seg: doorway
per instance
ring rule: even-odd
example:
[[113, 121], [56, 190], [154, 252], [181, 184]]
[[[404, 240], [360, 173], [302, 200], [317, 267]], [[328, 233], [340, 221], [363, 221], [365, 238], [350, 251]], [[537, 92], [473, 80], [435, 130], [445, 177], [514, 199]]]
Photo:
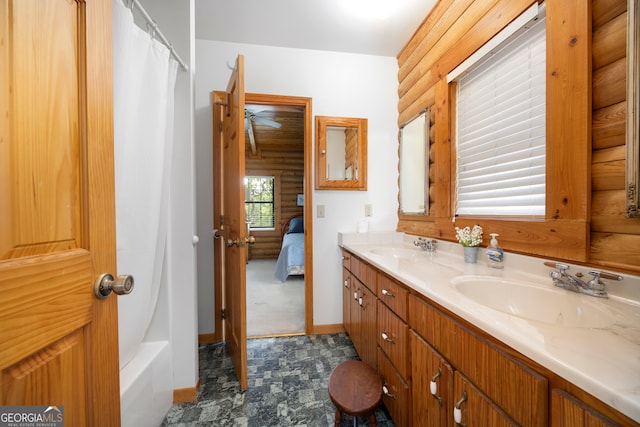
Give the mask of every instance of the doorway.
[[[273, 219], [251, 217], [247, 212], [249, 233], [255, 237], [256, 243], [248, 246], [247, 261], [247, 302], [246, 307], [248, 337], [282, 335], [313, 334], [313, 326], [312, 203], [312, 175], [311, 160], [313, 148], [311, 98], [246, 93], [245, 98], [245, 177], [251, 177], [261, 184], [273, 183]], [[291, 274], [282, 281], [275, 277], [275, 266], [281, 247], [288, 220], [295, 216], [300, 216], [305, 219], [303, 232], [304, 250], [304, 275]], [[216, 330], [222, 330], [217, 326], [222, 324], [222, 301], [220, 277], [216, 271], [215, 293]], [[302, 318], [288, 322], [282, 317], [292, 317], [290, 306], [278, 316], [278, 298], [282, 298], [281, 304], [303, 304], [297, 311]], [[257, 328], [252, 328], [251, 321], [263, 323]], [[252, 286], [262, 286], [258, 292], [252, 293]], [[271, 309], [275, 317], [269, 320], [268, 313]], [[215, 269], [220, 268], [221, 263], [214, 261]], [[293, 293], [302, 292], [301, 297]], [[273, 326], [270, 331], [269, 322]]]

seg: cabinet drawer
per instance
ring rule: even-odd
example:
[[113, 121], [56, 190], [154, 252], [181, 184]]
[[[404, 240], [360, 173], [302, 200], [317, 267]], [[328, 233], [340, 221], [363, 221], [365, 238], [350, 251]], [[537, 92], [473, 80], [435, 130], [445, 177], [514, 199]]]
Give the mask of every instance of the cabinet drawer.
[[377, 276], [377, 272], [367, 263], [354, 256], [350, 255], [351, 259], [350, 258], [351, 271], [353, 275], [375, 295], [377, 290], [376, 288]]
[[413, 294], [409, 296], [409, 321], [411, 327], [458, 370], [463, 374], [520, 425], [545, 426], [548, 419], [548, 382], [546, 378], [500, 348], [496, 342], [490, 341], [456, 319], [437, 308], [421, 297]]
[[408, 291], [406, 288], [387, 276], [380, 274], [378, 277], [378, 285], [377, 294], [379, 299], [383, 302], [396, 314], [405, 321], [407, 320], [407, 305]]
[[410, 390], [408, 385], [398, 373], [390, 361], [381, 349], [378, 349], [378, 368], [387, 391], [386, 394], [383, 390], [383, 401], [396, 426], [401, 427], [409, 425], [409, 421], [411, 418], [409, 402], [410, 402]]
[[405, 379], [409, 378], [409, 346], [408, 348], [409, 329], [408, 325], [404, 322], [379, 300], [378, 301], [377, 338], [377, 343], [389, 358], [400, 374]]

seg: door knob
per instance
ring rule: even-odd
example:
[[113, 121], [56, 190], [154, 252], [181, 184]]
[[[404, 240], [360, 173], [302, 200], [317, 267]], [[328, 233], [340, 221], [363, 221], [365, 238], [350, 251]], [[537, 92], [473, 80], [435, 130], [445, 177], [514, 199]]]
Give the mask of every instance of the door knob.
[[228, 248], [229, 247], [234, 246], [243, 247], [247, 244], [254, 244], [255, 242], [255, 237], [253, 236], [249, 236], [242, 239], [228, 239], [226, 244]]
[[106, 298], [113, 292], [119, 295], [125, 295], [131, 293], [134, 286], [134, 278], [130, 275], [123, 275], [119, 276], [115, 279], [110, 273], [104, 273], [94, 282], [94, 293], [98, 299], [102, 299]]

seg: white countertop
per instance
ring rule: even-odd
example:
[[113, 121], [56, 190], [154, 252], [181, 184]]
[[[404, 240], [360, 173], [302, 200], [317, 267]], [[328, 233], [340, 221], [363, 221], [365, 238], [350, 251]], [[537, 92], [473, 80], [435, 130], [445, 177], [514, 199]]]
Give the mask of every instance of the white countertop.
[[[640, 276], [622, 274], [623, 280], [619, 282], [606, 281], [609, 300], [563, 290], [553, 286], [549, 273], [552, 269], [543, 265], [545, 259], [505, 253], [504, 269], [489, 268], [486, 264], [485, 250], [481, 247], [477, 264], [464, 264], [461, 245], [439, 240], [436, 254], [423, 251], [411, 244], [417, 237], [395, 232], [373, 232], [369, 233], [339, 233], [339, 244], [416, 291], [451, 311], [531, 359], [586, 391], [631, 418], [640, 422]], [[470, 275], [487, 276], [530, 283], [585, 299], [585, 304], [594, 304], [615, 315], [615, 322], [610, 326], [599, 328], [561, 326], [527, 319], [489, 308], [461, 294], [450, 281], [456, 278]], [[571, 265], [569, 273], [583, 272], [588, 278], [589, 267]], [[403, 256], [391, 256], [388, 251], [397, 248]]]

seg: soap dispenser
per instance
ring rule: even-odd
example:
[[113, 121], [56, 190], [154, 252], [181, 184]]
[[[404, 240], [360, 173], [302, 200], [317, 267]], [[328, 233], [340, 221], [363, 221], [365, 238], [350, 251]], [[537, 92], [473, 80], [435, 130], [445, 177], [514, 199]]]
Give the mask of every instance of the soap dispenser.
[[497, 238], [500, 235], [496, 233], [491, 233], [490, 235], [491, 237], [490, 244], [487, 248], [487, 263], [489, 267], [496, 268], [505, 268], [503, 263], [504, 259], [504, 254], [503, 250], [499, 247], [498, 243]]

